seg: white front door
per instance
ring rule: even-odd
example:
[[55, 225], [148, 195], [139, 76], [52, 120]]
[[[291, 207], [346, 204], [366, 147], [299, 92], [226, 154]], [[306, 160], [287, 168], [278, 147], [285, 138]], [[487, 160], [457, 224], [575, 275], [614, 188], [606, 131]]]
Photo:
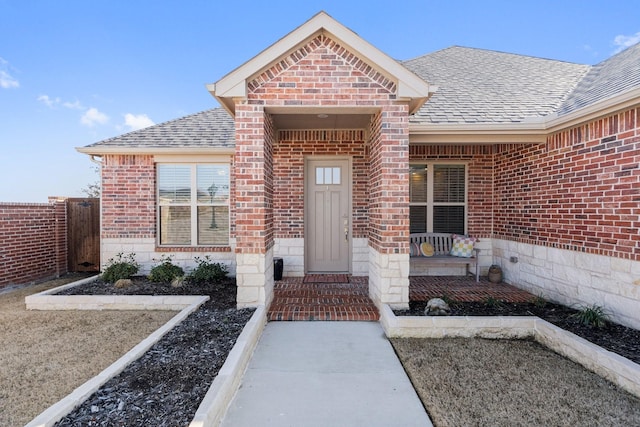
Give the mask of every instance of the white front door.
[[350, 202], [350, 163], [348, 159], [324, 160], [307, 160], [306, 165], [305, 216], [305, 237], [306, 271], [310, 273], [348, 273], [350, 264], [351, 215]]

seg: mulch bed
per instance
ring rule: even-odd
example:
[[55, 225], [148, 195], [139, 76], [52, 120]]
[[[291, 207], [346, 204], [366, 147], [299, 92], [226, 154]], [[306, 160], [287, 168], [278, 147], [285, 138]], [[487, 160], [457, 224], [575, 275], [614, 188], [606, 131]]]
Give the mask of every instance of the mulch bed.
[[184, 426], [190, 423], [197, 409], [245, 325], [253, 314], [254, 309], [236, 310], [236, 283], [232, 278], [218, 284], [187, 285], [178, 289], [169, 285], [152, 283], [144, 278], [135, 278], [133, 286], [119, 289], [100, 280], [61, 292], [60, 294], [89, 295], [122, 294], [139, 295], [210, 295], [211, 299], [169, 332], [139, 359], [132, 363], [120, 374], [110, 380], [71, 413], [58, 422], [55, 426], [125, 426], [142, 425], [165, 426]]
[[[640, 331], [632, 328], [609, 322], [603, 327], [595, 327], [582, 324], [574, 315], [579, 311], [569, 307], [548, 302], [542, 306], [531, 303], [511, 303], [499, 301], [489, 302], [454, 302], [450, 304], [451, 316], [537, 316], [563, 329], [573, 333], [601, 347], [618, 354], [640, 365]], [[395, 314], [399, 316], [423, 316], [427, 301], [411, 301], [409, 310], [395, 310]]]

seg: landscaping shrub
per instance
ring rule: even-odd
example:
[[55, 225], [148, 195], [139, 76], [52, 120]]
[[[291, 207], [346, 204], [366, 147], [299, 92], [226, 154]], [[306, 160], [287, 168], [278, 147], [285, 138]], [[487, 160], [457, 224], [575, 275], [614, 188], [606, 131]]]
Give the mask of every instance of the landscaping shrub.
[[152, 268], [148, 277], [152, 282], [161, 283], [170, 283], [176, 278], [184, 276], [184, 270], [179, 266], [173, 264], [171, 256], [162, 255], [160, 263]]
[[196, 283], [211, 282], [219, 282], [226, 278], [228, 271], [227, 266], [223, 264], [215, 262], [212, 262], [209, 256], [203, 257], [205, 258], [195, 257], [195, 259], [197, 266], [189, 275], [187, 279], [192, 282]]
[[578, 312], [572, 315], [574, 317], [581, 323], [585, 325], [596, 327], [602, 327], [606, 326], [608, 319], [607, 315], [602, 307], [595, 304], [594, 305], [581, 308]]
[[114, 258], [109, 259], [107, 265], [102, 273], [102, 279], [109, 283], [114, 283], [121, 279], [128, 279], [134, 275], [139, 271], [140, 265], [136, 262], [134, 253], [123, 255], [122, 253], [118, 253]]

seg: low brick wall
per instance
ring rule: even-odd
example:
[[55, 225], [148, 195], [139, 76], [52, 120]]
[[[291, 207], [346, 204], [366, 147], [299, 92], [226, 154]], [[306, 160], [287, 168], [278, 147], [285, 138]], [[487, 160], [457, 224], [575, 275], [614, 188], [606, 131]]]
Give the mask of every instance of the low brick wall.
[[62, 200], [51, 199], [50, 203], [0, 203], [0, 266], [0, 290], [11, 285], [19, 285], [31, 283], [36, 281], [59, 276], [67, 272], [67, 232], [66, 201]]

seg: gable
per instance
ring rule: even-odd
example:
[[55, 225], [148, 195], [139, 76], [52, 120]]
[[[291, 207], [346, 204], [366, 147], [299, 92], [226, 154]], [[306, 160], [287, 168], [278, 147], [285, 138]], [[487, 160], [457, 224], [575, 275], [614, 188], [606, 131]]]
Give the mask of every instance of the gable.
[[[408, 100], [411, 112], [420, 107], [433, 92], [428, 83], [382, 52], [336, 21], [324, 12], [320, 12], [304, 24], [268, 48], [215, 83], [207, 86], [208, 90], [231, 114], [235, 114], [235, 105], [234, 98], [246, 99], [249, 92], [249, 84], [264, 72], [271, 69], [278, 70], [278, 67], [287, 67], [287, 61], [293, 59], [296, 63], [306, 56], [305, 46], [319, 40], [331, 40], [355, 58], [373, 70], [395, 85], [397, 100]], [[293, 54], [302, 56], [296, 58]]]
[[323, 34], [319, 34], [310, 41], [264, 70], [259, 72], [254, 78], [249, 79], [247, 85], [247, 99], [261, 99], [268, 98], [273, 101], [280, 102], [284, 105], [317, 105], [320, 100], [334, 100], [337, 105], [341, 99], [351, 104], [355, 101], [366, 102], [381, 97], [387, 98], [396, 96], [397, 88], [395, 81], [373, 65], [364, 60], [333, 39]]

